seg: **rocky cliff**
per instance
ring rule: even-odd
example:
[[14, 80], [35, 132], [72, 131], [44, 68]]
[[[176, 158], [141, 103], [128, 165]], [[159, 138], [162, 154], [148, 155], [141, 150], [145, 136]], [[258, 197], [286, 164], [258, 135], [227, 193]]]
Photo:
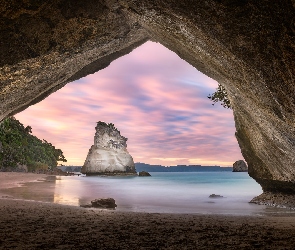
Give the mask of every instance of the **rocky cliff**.
[[81, 171], [84, 174], [89, 175], [112, 174], [136, 174], [135, 167], [132, 156], [128, 153], [127, 148], [127, 138], [121, 135], [119, 130], [116, 129], [112, 123], [107, 124], [104, 122], [98, 122], [96, 128], [96, 132], [94, 138], [94, 143], [91, 147]]
[[138, 0], [86, 0], [82, 1], [56, 0], [50, 2], [27, 0], [13, 0], [0, 2], [0, 33], [1, 39], [0, 62], [0, 120], [9, 115], [18, 112], [39, 101], [68, 83], [106, 67], [110, 62], [132, 50], [148, 40], [157, 41], [176, 53], [182, 58], [202, 72], [221, 83], [227, 90], [233, 108], [236, 126], [236, 136], [243, 155], [248, 164], [249, 175], [262, 185], [263, 190], [273, 194], [277, 192], [295, 194], [295, 83], [295, 0], [274, 1], [270, 0], [257, 1], [253, 0], [244, 1], [222, 0], [164, 0], [160, 1]]

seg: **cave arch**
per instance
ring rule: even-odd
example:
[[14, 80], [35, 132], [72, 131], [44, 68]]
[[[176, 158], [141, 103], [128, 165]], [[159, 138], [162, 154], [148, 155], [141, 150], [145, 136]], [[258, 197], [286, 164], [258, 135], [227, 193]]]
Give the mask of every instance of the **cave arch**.
[[206, 98], [209, 93], [213, 93], [217, 86], [217, 82], [203, 74], [181, 59], [177, 55], [158, 43], [148, 41], [128, 54], [116, 60], [107, 68], [68, 84], [63, 88], [39, 103], [14, 116], [25, 125], [34, 124], [33, 129], [34, 135], [49, 141], [63, 150], [67, 160], [67, 164], [78, 166], [82, 165], [89, 150], [89, 146], [93, 144], [93, 130], [97, 120], [114, 123], [128, 139], [128, 151], [133, 157], [135, 162], [142, 162], [157, 165], [192, 165], [196, 164], [207, 165], [230, 166], [238, 159], [243, 159], [240, 152], [236, 139], [234, 138], [235, 128], [232, 110], [226, 109], [219, 105], [212, 106], [212, 102]]
[[269, 0], [261, 1], [202, 0], [166, 1], [109, 0], [101, 1], [88, 0], [81, 3], [74, 3], [69, 0], [55, 0], [49, 4], [42, 1], [12, 1], [1, 3], [0, 10], [1, 15], [0, 88], [0, 120], [9, 115], [14, 114], [43, 99], [69, 82], [104, 68], [112, 61], [149, 40], [157, 41], [176, 53], [182, 58], [202, 72], [226, 86], [234, 112], [236, 127], [236, 135], [244, 157], [249, 164], [249, 174], [262, 186], [264, 191], [288, 193], [295, 193], [295, 168], [294, 163], [295, 135], [294, 122], [295, 104], [294, 100], [295, 94], [295, 38], [295, 4], [294, 0], [287, 0], [275, 2]]

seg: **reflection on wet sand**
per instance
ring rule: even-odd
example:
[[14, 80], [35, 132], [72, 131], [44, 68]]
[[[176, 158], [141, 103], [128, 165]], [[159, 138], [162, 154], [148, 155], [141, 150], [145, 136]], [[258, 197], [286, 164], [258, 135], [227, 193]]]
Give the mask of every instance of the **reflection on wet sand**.
[[13, 198], [18, 199], [33, 200], [37, 201], [50, 202], [54, 202], [54, 196], [56, 181], [58, 177], [54, 176], [47, 176], [45, 180], [41, 180], [36, 182], [31, 182], [25, 183], [19, 187], [15, 187], [2, 190], [1, 191], [1, 192], [13, 197]]
[[57, 178], [55, 187], [54, 196], [54, 203], [77, 206], [88, 204], [91, 203], [89, 202], [95, 198], [92, 195], [92, 189], [94, 188], [88, 186], [83, 182], [83, 178], [78, 176], [63, 176]]
[[68, 184], [69, 180], [67, 179], [65, 179], [57, 178], [54, 192], [54, 203], [69, 205], [80, 206], [79, 199], [75, 194], [76, 193], [68, 193], [66, 189], [62, 188], [63, 186]]
[[80, 197], [78, 195], [83, 188], [80, 184], [79, 179], [73, 177], [69, 177], [51, 176], [46, 176], [45, 180], [40, 180], [33, 182], [28, 182], [18, 186], [19, 187], [7, 188], [0, 191], [5, 194], [3, 197], [18, 199], [32, 200], [46, 202], [56, 203], [60, 204], [77, 206], [84, 205], [90, 203], [91, 198]]

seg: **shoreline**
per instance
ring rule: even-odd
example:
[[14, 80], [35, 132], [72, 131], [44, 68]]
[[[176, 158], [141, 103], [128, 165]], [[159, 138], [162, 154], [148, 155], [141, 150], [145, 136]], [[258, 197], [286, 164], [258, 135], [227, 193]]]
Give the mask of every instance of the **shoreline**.
[[[129, 212], [89, 208], [38, 201], [18, 199], [0, 198], [0, 249], [80, 249], [205, 249], [295, 249], [295, 217], [291, 214], [270, 214], [263, 216], [248, 215], [248, 216], [205, 214], [177, 214], [161, 213]], [[50, 185], [46, 180], [54, 177], [48, 175], [11, 173], [5, 176], [5, 184], [11, 183], [15, 187], [24, 185], [24, 181], [29, 181], [29, 185], [33, 185], [32, 182], [40, 181]], [[0, 192], [8, 188], [3, 188], [4, 182], [1, 182], [4, 176], [1, 172], [0, 175]], [[44, 192], [41, 187], [40, 193]]]
[[[260, 216], [264, 213], [269, 213], [273, 212], [272, 209], [265, 209], [265, 206], [254, 205], [249, 205], [248, 200], [243, 201], [246, 203], [240, 202], [236, 203], [236, 199], [227, 201], [226, 205], [218, 200], [210, 199], [204, 197], [196, 202], [192, 200], [192, 202], [188, 205], [181, 200], [176, 200], [172, 203], [159, 203], [155, 200], [151, 200], [155, 206], [150, 206], [150, 203], [142, 201], [133, 204], [128, 202], [132, 202], [132, 199], [127, 202], [119, 196], [116, 193], [104, 195], [103, 192], [93, 196], [77, 196], [65, 187], [69, 187], [75, 183], [78, 177], [73, 176], [67, 176], [69, 177], [50, 175], [42, 175], [43, 179], [39, 174], [25, 173], [12, 173], [10, 180], [19, 176], [19, 179], [23, 179], [23, 176], [31, 176], [27, 183], [22, 182], [22, 185], [14, 185], [12, 187], [0, 190], [0, 199], [1, 197], [1, 192], [4, 193], [3, 198], [9, 198], [41, 201], [61, 204], [65, 205], [82, 206], [90, 203], [92, 199], [106, 198], [110, 197], [115, 199], [118, 206], [115, 211], [118, 212], [138, 212], [172, 214], [203, 214], [208, 215], [212, 214], [244, 216], [251, 215], [256, 216]], [[100, 176], [98, 177], [105, 178], [109, 176]], [[60, 189], [61, 184], [64, 188]], [[0, 183], [1, 181], [1, 172], [0, 174]], [[60, 182], [66, 182], [63, 184]]]
[[263, 249], [295, 249], [295, 217], [267, 216], [260, 217], [246, 216], [203, 215], [187, 214], [169, 214], [126, 212], [118, 212], [110, 210], [88, 209], [66, 205], [32, 201], [2, 199], [0, 205], [0, 249], [7, 249], [95, 249], [252, 249], [256, 248]]
[[10, 188], [20, 187], [28, 183], [34, 182], [45, 181], [48, 175], [44, 174], [29, 173], [19, 172], [0, 172], [0, 197], [5, 194], [5, 190], [9, 189]]
[[[40, 202], [53, 203], [63, 205], [68, 205], [78, 207], [88, 204], [92, 200], [85, 200], [79, 204], [73, 204], [65, 202], [60, 202], [60, 197], [54, 190], [57, 181], [63, 181], [62, 176], [49, 174], [14, 172], [0, 172], [0, 199], [4, 198], [5, 199], [26, 200]], [[258, 208], [255, 210], [250, 210], [246, 205], [254, 203], [250, 201], [245, 204], [245, 209], [241, 208], [243, 210], [231, 210], [229, 207], [227, 211], [223, 207], [219, 209], [209, 206], [206, 211], [204, 207], [199, 210], [198, 209], [194, 211], [189, 209], [182, 211], [168, 209], [168, 211], [146, 210], [126, 210], [123, 203], [123, 207], [118, 207], [114, 210], [117, 212], [129, 212], [150, 213], [173, 214], [187, 214], [233, 216], [266, 216], [274, 214], [280, 214], [290, 216], [295, 215], [295, 211], [288, 208], [281, 208], [265, 204], [260, 205], [256, 204], [252, 204]], [[91, 199], [104, 198], [108, 198], [104, 196], [99, 197], [94, 197]], [[105, 175], [101, 175], [98, 177], [110, 177]], [[215, 203], [213, 200], [208, 203]], [[68, 176], [69, 180], [73, 177]], [[117, 198], [109, 196], [112, 198]]]

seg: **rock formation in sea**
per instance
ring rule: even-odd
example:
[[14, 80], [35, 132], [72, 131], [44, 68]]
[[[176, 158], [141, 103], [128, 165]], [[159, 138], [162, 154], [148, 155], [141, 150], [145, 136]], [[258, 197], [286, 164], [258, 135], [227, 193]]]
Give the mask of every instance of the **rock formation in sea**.
[[208, 198], [225, 198], [223, 196], [214, 194], [212, 194], [208, 196], [210, 197]]
[[127, 150], [127, 138], [121, 135], [119, 130], [111, 123], [108, 124], [100, 121], [95, 128], [96, 132], [94, 138], [94, 145], [91, 146], [84, 164], [82, 168], [81, 173], [88, 175], [115, 174], [119, 174], [136, 175], [135, 166], [132, 157]]
[[142, 172], [139, 172], [138, 176], [143, 177], [147, 176], [151, 176], [151, 174], [150, 173], [145, 171], [140, 171]]
[[0, 11], [1, 19], [0, 31], [1, 37], [0, 66], [0, 120], [42, 100], [68, 83], [107, 67], [112, 61], [128, 53], [148, 40], [156, 41], [178, 54], [183, 59], [202, 72], [220, 83], [226, 88], [233, 110], [236, 128], [236, 136], [244, 158], [248, 164], [248, 172], [262, 187], [265, 192], [295, 194], [295, 130], [294, 126], [295, 108], [295, 51], [294, 28], [295, 0], [236, 1], [210, 0], [189, 1], [169, 0], [156, 1], [144, 0], [107, 0], [95, 1], [91, 0], [77, 1], [60, 0], [52, 1], [36, 1], [12, 0], [1, 5]]
[[236, 161], [233, 165], [233, 172], [248, 172], [248, 167], [246, 163], [243, 160], [240, 160]]

